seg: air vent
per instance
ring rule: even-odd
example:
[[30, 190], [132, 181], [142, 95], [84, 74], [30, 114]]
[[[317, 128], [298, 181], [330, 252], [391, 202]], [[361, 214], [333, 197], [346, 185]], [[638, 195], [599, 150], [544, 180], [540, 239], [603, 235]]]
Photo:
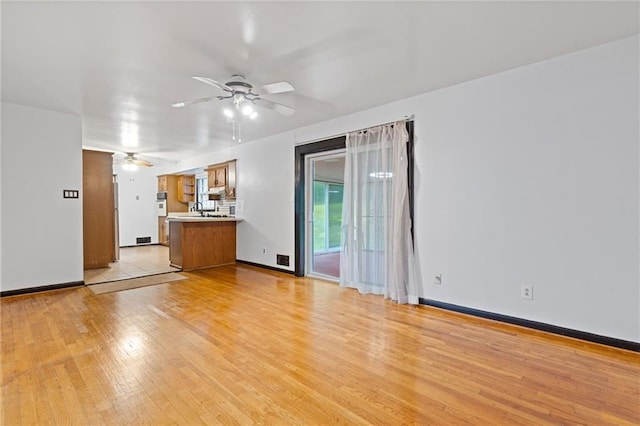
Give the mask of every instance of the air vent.
[[277, 254], [277, 264], [280, 265], [285, 266], [289, 266], [289, 256], [285, 255]]
[[136, 240], [136, 244], [146, 244], [151, 243], [151, 237], [149, 236], [147, 237], [137, 237]]

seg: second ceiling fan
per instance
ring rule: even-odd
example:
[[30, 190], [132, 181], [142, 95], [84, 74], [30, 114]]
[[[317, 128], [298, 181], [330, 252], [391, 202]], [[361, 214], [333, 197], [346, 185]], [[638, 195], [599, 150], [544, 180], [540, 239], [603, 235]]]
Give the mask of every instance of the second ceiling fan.
[[254, 88], [257, 90], [262, 90], [268, 94], [274, 94], [290, 92], [295, 90], [292, 85], [284, 81], [270, 84], [264, 85], [259, 88], [249, 83], [244, 76], [236, 74], [231, 77], [230, 81], [222, 83], [207, 77], [193, 76], [194, 79], [203, 83], [213, 86], [226, 92], [224, 95], [206, 97], [193, 100], [177, 102], [171, 105], [174, 107], [183, 107], [187, 105], [210, 101], [214, 99], [223, 100], [230, 99], [233, 105], [233, 109], [225, 109], [224, 113], [229, 118], [235, 120], [239, 119], [243, 115], [253, 119], [257, 115], [253, 110], [252, 105], [254, 105], [275, 111], [288, 116], [293, 114], [295, 110], [288, 106], [262, 98], [260, 94], [254, 92]]

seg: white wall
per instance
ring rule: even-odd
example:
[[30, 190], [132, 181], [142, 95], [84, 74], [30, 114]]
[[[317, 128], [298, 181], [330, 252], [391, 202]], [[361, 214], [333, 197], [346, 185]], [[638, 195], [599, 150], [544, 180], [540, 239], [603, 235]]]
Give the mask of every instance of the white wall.
[[156, 204], [157, 184], [157, 172], [154, 167], [140, 167], [134, 171], [125, 171], [119, 165], [114, 167], [114, 173], [118, 174], [119, 202], [119, 243], [121, 247], [136, 245], [136, 238], [151, 236], [151, 243], [158, 244], [158, 228]]
[[[237, 214], [246, 220], [238, 225], [237, 256], [240, 259], [285, 269], [293, 270], [294, 260], [293, 242], [294, 238], [294, 194], [293, 190], [294, 160], [291, 139], [275, 136], [258, 142], [239, 146], [237, 150], [237, 197], [245, 207]], [[276, 254], [290, 255], [290, 264], [288, 268], [276, 264]], [[262, 253], [262, 248], [266, 249], [266, 254]]]
[[79, 190], [82, 198], [82, 131], [80, 116], [38, 109], [2, 102], [2, 143], [1, 147], [2, 201], [2, 235], [1, 290], [5, 291], [47, 285], [83, 281], [82, 199], [62, 199], [63, 189]]
[[[238, 198], [247, 200], [243, 221], [238, 226], [238, 258], [275, 267], [275, 253], [294, 255], [293, 189], [294, 185], [294, 144], [321, 139], [415, 114], [415, 157], [415, 226], [417, 255], [422, 281], [422, 297], [632, 341], [640, 342], [640, 260], [639, 105], [638, 66], [639, 36], [622, 40], [336, 119], [238, 146], [228, 150], [182, 162], [165, 171], [174, 172], [234, 158], [238, 158]], [[520, 285], [526, 283], [534, 286], [534, 301], [520, 299]], [[431, 284], [435, 274], [443, 274], [442, 286]], [[260, 254], [263, 246], [269, 251], [267, 257]]]
[[[453, 87], [430, 95], [421, 113], [426, 119], [419, 124], [420, 144], [417, 167], [420, 172], [417, 202], [417, 224], [424, 293], [429, 298], [628, 340], [640, 341], [639, 211], [638, 38], [636, 37]], [[520, 285], [526, 283], [534, 286], [534, 301], [520, 299]], [[433, 275], [443, 273], [443, 286], [432, 285]]]

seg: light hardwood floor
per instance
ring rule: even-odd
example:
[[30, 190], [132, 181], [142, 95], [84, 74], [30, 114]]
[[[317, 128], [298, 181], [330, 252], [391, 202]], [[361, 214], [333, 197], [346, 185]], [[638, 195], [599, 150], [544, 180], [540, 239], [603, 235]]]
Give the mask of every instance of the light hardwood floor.
[[187, 273], [188, 280], [96, 296], [86, 287], [2, 298], [2, 425], [38, 424], [87, 425], [237, 424], [310, 425], [357, 424], [395, 425], [400, 424], [441, 425], [639, 424], [640, 420], [640, 354], [430, 308], [395, 305], [378, 296], [364, 295], [321, 280], [304, 279], [240, 264]]

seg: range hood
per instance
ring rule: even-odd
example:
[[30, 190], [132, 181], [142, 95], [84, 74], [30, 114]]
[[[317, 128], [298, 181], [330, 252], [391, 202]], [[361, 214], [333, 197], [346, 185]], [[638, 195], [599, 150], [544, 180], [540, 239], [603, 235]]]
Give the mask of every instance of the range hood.
[[208, 192], [206, 193], [209, 195], [221, 195], [225, 194], [226, 188], [224, 187], [215, 187], [213, 188], [209, 188]]

